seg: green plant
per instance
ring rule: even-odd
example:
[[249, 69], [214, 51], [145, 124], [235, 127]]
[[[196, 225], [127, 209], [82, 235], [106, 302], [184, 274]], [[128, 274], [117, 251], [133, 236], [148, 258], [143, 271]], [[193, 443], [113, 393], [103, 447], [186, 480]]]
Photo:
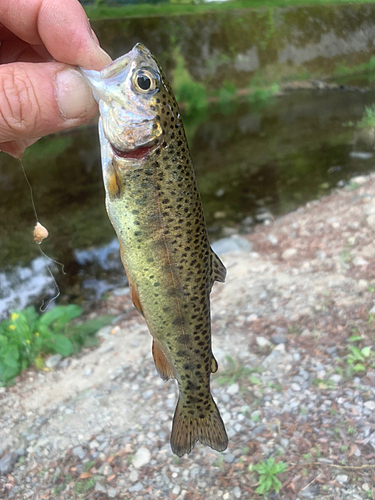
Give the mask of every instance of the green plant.
[[39, 316], [33, 307], [29, 307], [22, 311], [14, 311], [9, 319], [0, 323], [0, 385], [8, 383], [22, 370], [33, 364], [39, 369], [44, 369], [44, 356], [50, 353], [57, 353], [63, 356], [68, 356], [80, 350], [82, 346], [94, 345], [98, 341], [91, 337], [98, 329], [109, 322], [112, 318], [108, 316], [89, 321], [79, 325], [71, 325], [72, 320], [80, 316], [84, 310], [74, 304], [66, 306], [58, 306]]
[[185, 104], [186, 113], [188, 114], [193, 111], [202, 109], [207, 107], [207, 93], [203, 84], [196, 81], [192, 78], [189, 72], [186, 68], [184, 58], [178, 46], [173, 50], [173, 53], [176, 64], [173, 74], [173, 86], [177, 102]]
[[275, 457], [270, 457], [267, 461], [263, 461], [251, 468], [259, 474], [259, 485], [256, 490], [256, 493], [260, 494], [265, 496], [266, 495], [273, 490], [279, 492], [281, 486], [281, 482], [277, 477], [277, 475], [285, 471], [288, 467], [286, 463], [282, 462], [275, 462]]
[[251, 374], [256, 370], [244, 367], [239, 363], [229, 356], [226, 357], [228, 368], [221, 373], [216, 379], [217, 383], [220, 385], [231, 385], [243, 378], [248, 377], [252, 384], [258, 385], [262, 383], [261, 380]]
[[349, 346], [350, 353], [347, 358], [348, 365], [352, 365], [352, 371], [355, 372], [362, 371], [366, 371], [366, 363], [370, 360], [371, 354], [371, 347], [364, 347], [361, 349], [355, 346]]
[[365, 107], [365, 111], [363, 116], [361, 120], [356, 124], [360, 128], [374, 128], [375, 126], [375, 105], [373, 104]]

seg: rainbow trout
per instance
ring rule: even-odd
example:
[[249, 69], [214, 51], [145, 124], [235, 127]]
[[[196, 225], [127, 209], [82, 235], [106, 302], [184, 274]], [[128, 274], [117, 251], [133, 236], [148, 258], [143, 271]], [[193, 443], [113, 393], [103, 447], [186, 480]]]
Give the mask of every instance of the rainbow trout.
[[129, 53], [112, 62], [100, 72], [82, 70], [90, 85], [99, 104], [100, 111], [99, 130], [107, 211], [120, 243], [122, 261], [127, 274], [133, 303], [145, 319], [153, 339], [152, 351], [157, 371], [163, 380], [176, 378], [179, 388], [179, 398], [173, 420], [171, 446], [173, 453], [180, 456], [190, 452], [198, 440], [216, 450], [222, 451], [227, 448], [228, 440], [224, 425], [210, 391], [210, 376], [218, 367], [211, 348], [210, 294], [214, 281], [225, 282], [226, 269], [209, 244], [200, 197], [179, 110], [171, 88], [160, 66], [150, 51], [138, 43]]

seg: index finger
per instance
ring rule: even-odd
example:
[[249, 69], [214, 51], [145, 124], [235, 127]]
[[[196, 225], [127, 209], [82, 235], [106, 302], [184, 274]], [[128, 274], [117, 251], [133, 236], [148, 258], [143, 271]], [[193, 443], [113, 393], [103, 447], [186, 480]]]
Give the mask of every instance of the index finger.
[[81, 4], [76, 0], [34, 0], [0, 0], [0, 22], [19, 38], [32, 45], [44, 45], [53, 58], [57, 61], [72, 65], [78, 65], [88, 69], [100, 70], [110, 62], [110, 58], [98, 45], [94, 39], [88, 19]]

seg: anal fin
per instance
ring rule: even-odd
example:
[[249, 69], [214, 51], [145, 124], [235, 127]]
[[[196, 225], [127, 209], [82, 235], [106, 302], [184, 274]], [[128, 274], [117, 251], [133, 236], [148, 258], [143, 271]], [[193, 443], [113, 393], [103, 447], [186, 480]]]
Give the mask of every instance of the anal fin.
[[153, 340], [152, 352], [156, 368], [161, 378], [166, 381], [174, 377], [173, 371], [170, 364], [163, 353], [159, 345]]

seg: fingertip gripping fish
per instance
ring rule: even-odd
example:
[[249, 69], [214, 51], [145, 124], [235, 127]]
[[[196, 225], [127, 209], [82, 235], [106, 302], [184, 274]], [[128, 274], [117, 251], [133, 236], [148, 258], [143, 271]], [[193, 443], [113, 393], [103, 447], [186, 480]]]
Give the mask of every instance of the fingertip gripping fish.
[[228, 440], [224, 425], [210, 391], [210, 376], [218, 367], [211, 348], [210, 295], [214, 281], [225, 282], [226, 268], [210, 247], [199, 193], [178, 106], [166, 77], [152, 53], [141, 44], [137, 44], [130, 52], [112, 62], [100, 72], [80, 69], [92, 89], [100, 110], [99, 131], [107, 211], [120, 243], [121, 258], [127, 274], [133, 303], [145, 319], [153, 339], [152, 351], [157, 371], [163, 380], [176, 379], [179, 387], [179, 398], [173, 420], [171, 439], [172, 452], [179, 456], [189, 453], [198, 441], [220, 452], [227, 448]]

